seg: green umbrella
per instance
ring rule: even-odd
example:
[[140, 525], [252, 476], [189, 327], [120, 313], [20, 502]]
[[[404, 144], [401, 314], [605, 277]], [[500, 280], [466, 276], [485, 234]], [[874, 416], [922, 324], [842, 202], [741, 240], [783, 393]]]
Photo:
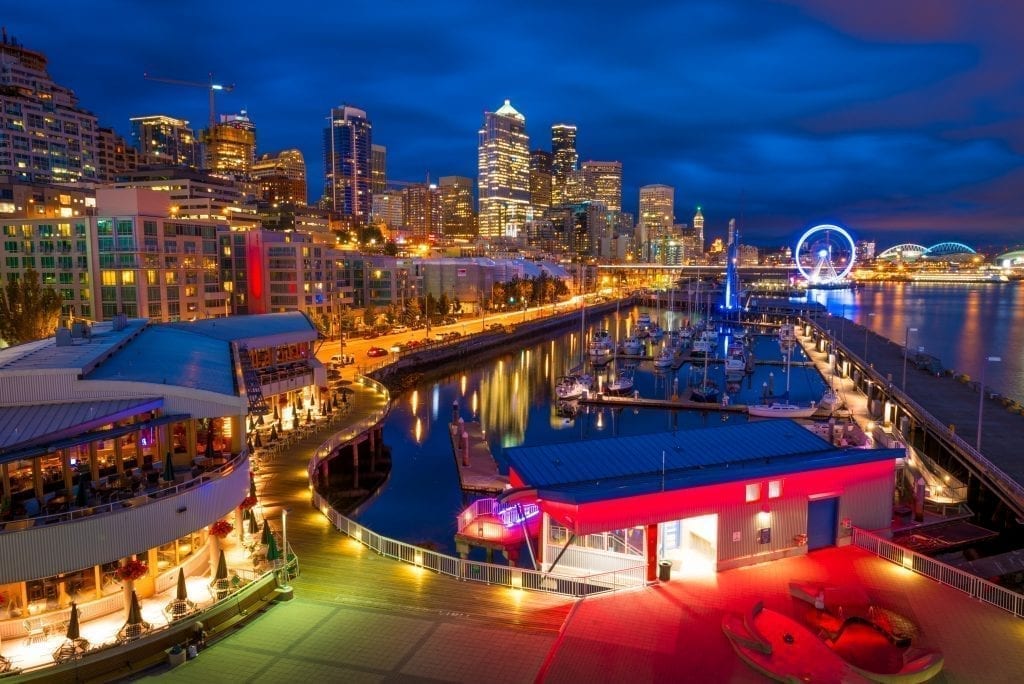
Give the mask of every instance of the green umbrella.
[[221, 549], [219, 555], [215, 576], [215, 580], [226, 580], [228, 577], [228, 573], [224, 551], [225, 550]]
[[307, 423], [312, 423], [313, 421], [313, 417], [312, 408], [308, 408], [310, 409], [307, 409]]
[[263, 414], [259, 414], [256, 420], [256, 425], [259, 426], [263, 426], [265, 423], [264, 416]]
[[172, 453], [168, 450], [166, 453], [162, 478], [169, 483], [175, 480], [175, 473]]
[[249, 533], [255, 537], [259, 532], [259, 528], [257, 524], [255, 516], [250, 508], [247, 513], [249, 528]]
[[278, 438], [278, 436], [277, 428], [276, 424], [272, 427], [271, 431], [270, 438], [272, 441], [276, 441]]
[[262, 531], [261, 544], [269, 547], [270, 541], [273, 537], [268, 522], [265, 518]]
[[142, 620], [140, 604], [135, 590], [133, 588], [130, 598], [130, 602], [126, 625], [142, 625], [147, 624]]
[[[82, 658], [89, 650], [91, 644], [80, 636], [79, 619], [79, 614], [76, 603], [72, 601], [65, 641], [53, 652], [53, 658], [56, 663], [62, 663]], [[7, 661], [0, 659], [0, 664]]]
[[267, 547], [266, 558], [268, 562], [273, 562], [282, 558], [282, 555], [277, 546], [275, 538], [271, 534]]
[[179, 568], [179, 572], [177, 581], [176, 596], [176, 600], [181, 601], [186, 601], [188, 600], [186, 584], [183, 568]]
[[257, 449], [258, 448], [262, 448], [263, 446], [263, 442], [261, 436], [259, 432], [258, 431], [255, 435], [255, 439], [254, 443]]
[[250, 472], [249, 496], [255, 497], [257, 496], [257, 492], [256, 488], [254, 475]]

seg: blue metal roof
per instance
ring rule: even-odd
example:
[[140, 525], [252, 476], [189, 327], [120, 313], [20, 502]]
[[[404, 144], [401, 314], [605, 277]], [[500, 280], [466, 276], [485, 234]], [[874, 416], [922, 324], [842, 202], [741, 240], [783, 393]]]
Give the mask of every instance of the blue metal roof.
[[85, 375], [85, 379], [94, 380], [100, 379], [142, 382], [180, 386], [234, 396], [239, 396], [230, 343], [271, 345], [316, 340], [316, 328], [302, 312], [283, 313], [232, 317], [186, 322], [150, 325], [111, 356]]
[[527, 486], [538, 489], [545, 498], [581, 502], [646, 494], [665, 489], [677, 489], [814, 469], [889, 459], [904, 455], [902, 450], [839, 449], [791, 420], [771, 420], [738, 425], [584, 441], [575, 443], [513, 448], [506, 451], [511, 466]]
[[17, 449], [86, 432], [131, 415], [160, 408], [164, 399], [157, 397], [146, 398], [97, 400], [44, 404], [37, 404], [0, 407], [0, 454]]

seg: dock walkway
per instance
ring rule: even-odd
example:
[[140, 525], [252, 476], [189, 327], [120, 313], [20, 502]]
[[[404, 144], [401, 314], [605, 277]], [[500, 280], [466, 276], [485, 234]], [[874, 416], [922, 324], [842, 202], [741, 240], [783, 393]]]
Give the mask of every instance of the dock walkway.
[[449, 434], [462, 490], [466, 492], [497, 494], [509, 486], [509, 478], [499, 473], [498, 466], [490, 449], [480, 423], [475, 421], [467, 422], [460, 418], [457, 422], [449, 423]]

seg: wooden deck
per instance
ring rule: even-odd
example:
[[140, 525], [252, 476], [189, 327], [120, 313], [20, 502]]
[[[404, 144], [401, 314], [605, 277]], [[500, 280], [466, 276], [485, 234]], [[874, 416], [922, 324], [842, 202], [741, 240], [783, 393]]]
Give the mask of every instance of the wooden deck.
[[[504, 490], [509, 484], [509, 478], [500, 474], [495, 460], [485, 437], [480, 422], [449, 423], [449, 434], [453, 452], [460, 479], [460, 485], [463, 491], [496, 494]], [[463, 453], [464, 445], [459, 433], [459, 427], [468, 435], [468, 455]]]
[[[281, 508], [288, 508], [288, 542], [298, 559], [301, 573], [292, 583], [298, 597], [332, 604], [402, 613], [439, 615], [450, 619], [543, 632], [558, 632], [572, 605], [572, 600], [538, 593], [503, 589], [457, 580], [379, 556], [333, 528], [322, 514], [311, 508], [305, 467], [312, 452], [329, 434], [324, 432], [298, 443], [262, 466], [257, 483], [262, 509], [276, 531], [281, 530]], [[350, 421], [355, 422], [382, 403], [380, 396], [361, 386], [354, 386]]]
[[719, 402], [713, 403], [696, 402], [684, 399], [669, 400], [640, 398], [621, 396], [604, 395], [600, 398], [585, 398], [578, 400], [582, 404], [596, 406], [603, 406], [649, 408], [655, 408], [677, 410], [681, 409], [707, 411], [715, 411], [733, 413], [747, 413], [747, 405], [741, 404], [732, 404], [724, 405]]

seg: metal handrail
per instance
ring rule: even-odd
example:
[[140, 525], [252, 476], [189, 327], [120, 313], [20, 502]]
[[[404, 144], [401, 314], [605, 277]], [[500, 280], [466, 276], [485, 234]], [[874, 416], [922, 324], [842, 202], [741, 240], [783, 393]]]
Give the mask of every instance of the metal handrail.
[[[231, 459], [214, 469], [204, 472], [198, 477], [188, 479], [180, 483], [150, 492], [94, 506], [81, 507], [59, 513], [13, 520], [0, 524], [0, 534], [28, 530], [48, 524], [69, 522], [101, 514], [118, 511], [134, 506], [128, 503], [142, 498], [155, 499], [176, 495], [211, 481], [220, 479], [233, 471], [239, 462], [249, 456], [245, 447], [241, 451], [232, 455]], [[23, 525], [27, 521], [32, 521], [33, 525]]]
[[356, 383], [367, 386], [384, 395], [385, 399], [384, 406], [378, 411], [372, 413], [359, 421], [336, 433], [316, 448], [307, 466], [307, 475], [312, 483], [317, 469], [323, 461], [329, 459], [334, 451], [360, 436], [364, 432], [368, 430], [383, 420], [389, 414], [391, 402], [390, 394], [385, 386], [372, 378], [360, 375], [356, 377]]
[[856, 546], [898, 565], [958, 590], [972, 597], [1012, 613], [1018, 617], [1024, 617], [1024, 595], [1001, 586], [925, 555], [920, 554], [859, 528], [854, 527], [852, 543]]
[[[860, 362], [862, 371], [865, 375], [917, 414], [917, 419], [947, 440], [972, 459], [977, 467], [1005, 497], [1015, 503], [1018, 515], [1024, 515], [1024, 486], [1017, 482], [986, 458], [975, 448], [937, 419], [927, 410], [911, 398], [901, 389], [893, 386], [873, 367], [866, 364], [861, 358], [842, 342], [831, 338], [830, 343], [839, 348], [848, 356]], [[822, 334], [828, 335], [828, 331], [822, 327], [813, 319], [807, 318], [805, 321]]]

